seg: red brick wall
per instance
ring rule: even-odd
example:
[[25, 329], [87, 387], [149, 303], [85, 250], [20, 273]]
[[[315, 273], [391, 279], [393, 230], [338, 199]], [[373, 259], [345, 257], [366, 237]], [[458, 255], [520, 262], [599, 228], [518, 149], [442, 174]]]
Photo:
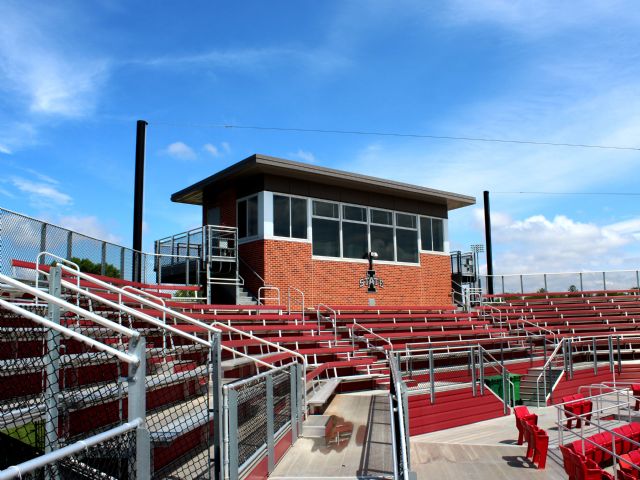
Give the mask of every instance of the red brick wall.
[[[255, 270], [259, 272], [267, 284], [279, 287], [281, 292], [281, 301], [286, 304], [288, 286], [294, 286], [305, 292], [305, 306], [314, 306], [319, 303], [340, 304], [367, 305], [369, 298], [375, 298], [377, 305], [447, 305], [451, 303], [450, 293], [451, 287], [450, 258], [446, 255], [420, 254], [420, 266], [413, 266], [382, 264], [374, 264], [377, 276], [383, 280], [384, 284], [375, 294], [368, 294], [365, 287], [359, 287], [359, 280], [365, 276], [368, 267], [367, 263], [336, 261], [312, 260], [312, 244], [277, 240], [261, 240], [240, 246], [241, 255], [246, 255]], [[260, 270], [261, 256], [264, 260], [264, 268]], [[295, 293], [293, 300], [298, 303], [299, 296]]]

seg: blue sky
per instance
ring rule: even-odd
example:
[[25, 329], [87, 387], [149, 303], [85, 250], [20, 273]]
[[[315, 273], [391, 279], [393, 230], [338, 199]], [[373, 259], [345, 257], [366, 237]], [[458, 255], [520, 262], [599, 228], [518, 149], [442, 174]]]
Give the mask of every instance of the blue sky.
[[[191, 125], [229, 124], [376, 131], [640, 147], [640, 10], [634, 1], [557, 2], [544, 0], [356, 1], [135, 2], [110, 0], [95, 1], [25, 2], [2, 0], [0, 10], [0, 205], [124, 244], [131, 242], [135, 120], [148, 119], [145, 207], [145, 243], [199, 225], [199, 208], [169, 203], [170, 194], [253, 153], [258, 152], [477, 196], [478, 207], [451, 212], [450, 233], [453, 248], [466, 250], [471, 243], [483, 243], [481, 191], [637, 192], [640, 152], [457, 141], [204, 128]], [[492, 193], [496, 272], [639, 268], [640, 252], [639, 196], [513, 195]]]

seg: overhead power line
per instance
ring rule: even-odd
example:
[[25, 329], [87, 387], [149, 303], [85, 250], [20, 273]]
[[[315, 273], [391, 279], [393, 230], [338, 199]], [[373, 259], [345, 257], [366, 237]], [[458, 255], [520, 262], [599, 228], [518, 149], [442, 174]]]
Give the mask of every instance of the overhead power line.
[[544, 195], [575, 195], [598, 196], [640, 196], [640, 192], [555, 192], [533, 191], [491, 191], [491, 194], [521, 194]]
[[187, 123], [163, 122], [150, 121], [149, 123], [153, 125], [160, 125], [182, 127], [228, 129], [234, 129], [268, 131], [307, 133], [334, 134], [410, 138], [482, 142], [546, 146], [601, 149], [636, 151], [640, 151], [640, 147], [591, 144], [550, 142], [527, 140], [503, 139], [483, 137], [452, 136], [444, 135], [414, 134], [408, 133], [367, 131], [357, 130], [319, 129], [287, 127], [265, 126], [258, 126], [227, 124], [209, 124]]

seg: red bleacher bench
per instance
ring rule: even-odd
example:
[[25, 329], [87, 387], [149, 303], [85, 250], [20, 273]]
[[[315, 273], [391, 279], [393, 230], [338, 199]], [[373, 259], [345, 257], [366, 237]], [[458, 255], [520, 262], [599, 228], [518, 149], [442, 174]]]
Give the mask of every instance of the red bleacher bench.
[[621, 471], [622, 471], [631, 478], [638, 479], [638, 475], [639, 471], [633, 466], [640, 466], [640, 449], [636, 449], [620, 456], [620, 460], [619, 465]]
[[527, 443], [527, 449], [526, 456], [536, 465], [538, 469], [544, 469], [546, 465], [546, 461], [549, 443], [549, 438], [546, 432], [530, 422], [523, 422], [522, 424], [524, 431], [524, 437]]
[[567, 420], [566, 427], [570, 429], [574, 418], [576, 421], [576, 428], [580, 428], [582, 423], [582, 419], [584, 415], [585, 424], [589, 424], [592, 414], [592, 401], [584, 398], [584, 395], [580, 394], [573, 394], [561, 398], [561, 403], [564, 404], [564, 409]]
[[604, 450], [612, 451], [615, 448], [615, 453], [619, 455], [628, 453], [637, 448], [633, 443], [624, 440], [627, 438], [635, 442], [640, 442], [640, 423], [632, 422], [631, 423], [617, 427], [612, 430], [615, 434], [620, 435], [615, 437], [615, 446], [613, 444], [613, 433], [605, 432], [597, 433], [587, 438], [590, 441], [577, 440], [566, 446], [576, 453], [582, 454], [588, 459], [592, 460], [598, 464], [611, 461], [611, 455]]
[[640, 383], [631, 384], [632, 394], [635, 399], [635, 403], [634, 410], [638, 411], [640, 407]]
[[569, 480], [614, 480], [613, 476], [607, 472], [601, 469], [601, 467], [592, 460], [587, 458], [581, 454], [576, 452], [570, 448], [560, 445], [559, 447], [561, 451], [563, 459], [563, 463], [565, 471], [568, 474]]
[[527, 422], [537, 426], [538, 420], [538, 416], [535, 414], [530, 412], [526, 406], [519, 406], [514, 408], [514, 413], [516, 421], [516, 426], [518, 430], [519, 434], [518, 439], [518, 445], [522, 445], [524, 437], [525, 430], [524, 429], [524, 423]]

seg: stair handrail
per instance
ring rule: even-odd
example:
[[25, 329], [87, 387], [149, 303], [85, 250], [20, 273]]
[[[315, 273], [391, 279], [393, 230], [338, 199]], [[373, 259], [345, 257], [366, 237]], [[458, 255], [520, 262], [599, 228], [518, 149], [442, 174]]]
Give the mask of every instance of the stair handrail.
[[[15, 304], [0, 298], [0, 305], [16, 314], [29, 319], [36, 323], [98, 350], [113, 355], [127, 363], [138, 364], [139, 360], [136, 356], [123, 352], [74, 330], [42, 317]], [[139, 332], [120, 326], [116, 323], [103, 318], [99, 323], [106, 328], [110, 328], [127, 337], [136, 339], [140, 337]], [[0, 281], [26, 293], [32, 294], [35, 289], [0, 273]], [[82, 313], [89, 314], [84, 318], [92, 318], [94, 315], [67, 302], [52, 295], [47, 294], [40, 297], [44, 300], [58, 300], [53, 303], [65, 309], [69, 306], [81, 311], [73, 313]], [[37, 289], [38, 293], [43, 294], [45, 293]]]
[[541, 377], [543, 380], [543, 384], [545, 395], [545, 406], [550, 393], [547, 393], [547, 381], [545, 373], [547, 368], [550, 368], [551, 362], [555, 361], [556, 356], [564, 344], [564, 338], [561, 338], [545, 363], [542, 368], [542, 371], [536, 380], [536, 398], [537, 406], [540, 407], [539, 396], [539, 389]]
[[246, 266], [250, 272], [251, 273], [252, 273], [259, 279], [262, 284], [262, 285], [266, 285], [266, 281], [246, 262], [242, 257], [238, 256], [240, 262]]
[[[169, 308], [156, 303], [149, 299], [139, 296], [108, 283], [95, 278], [85, 273], [72, 271], [72, 273], [81, 277], [107, 290], [117, 293], [122, 293], [138, 302], [163, 312], [167, 314], [175, 319], [179, 319], [185, 322], [202, 328], [213, 333], [223, 333], [222, 329], [214, 327], [214, 325], [223, 326], [224, 330], [229, 330], [233, 332], [290, 354], [295, 357], [300, 358], [303, 362], [304, 373], [306, 374], [307, 364], [306, 357], [301, 354], [238, 329], [230, 325], [215, 321], [211, 324], [205, 323]], [[242, 353], [230, 347], [221, 345], [221, 348], [239, 356], [250, 359], [255, 362], [272, 369], [277, 367], [250, 356]], [[68, 267], [61, 265], [59, 266], [64, 270], [71, 271]]]
[[99, 325], [114, 331], [130, 338], [139, 338], [140, 334], [136, 331], [120, 325], [112, 321], [88, 311], [78, 306], [43, 291], [27, 285], [20, 281], [2, 274], [0, 274], [0, 282], [8, 284], [24, 292], [58, 306], [65, 310], [72, 312], [82, 317], [90, 320]]
[[554, 344], [557, 343], [557, 334], [553, 331], [530, 321], [521, 317], [516, 321], [528, 324], [533, 327], [546, 332], [550, 334], [553, 338], [554, 342]]
[[496, 319], [492, 313], [494, 310], [498, 312], [498, 316], [497, 323], [501, 325], [502, 325], [503, 322], [502, 317], [502, 310], [490, 304], [483, 304], [485, 305], [481, 305], [483, 314], [484, 314], [486, 308], [488, 307], [490, 310], [489, 315], [492, 319], [492, 323], [496, 323]]
[[337, 341], [337, 312], [332, 308], [324, 304], [319, 303], [316, 308], [318, 328], [320, 331], [320, 326], [321, 308], [328, 310], [332, 313], [332, 317], [330, 314], [330, 318], [332, 322], [334, 331], [334, 341]]
[[[40, 270], [40, 261], [41, 257], [49, 256], [61, 262], [65, 263], [74, 267], [78, 271], [80, 271], [79, 265], [63, 257], [61, 257], [46, 251], [44, 251], [39, 253], [36, 257], [35, 266], [36, 272], [35, 287], [39, 288], [40, 273], [47, 274], [42, 270]], [[80, 278], [77, 279], [78, 286], [80, 286]], [[79, 305], [79, 299], [75, 302]], [[35, 303], [38, 304], [37, 298]]]
[[[499, 364], [501, 367], [500, 373], [506, 381], [510, 386], [509, 391], [505, 395], [504, 401], [505, 409], [505, 414], [508, 410], [505, 408], [510, 407], [511, 400], [515, 400], [515, 385], [508, 376], [509, 372], [504, 363], [497, 360], [489, 351], [485, 349], [482, 345], [478, 344], [477, 346], [479, 349], [480, 353], [485, 355], [491, 359], [495, 363]], [[510, 395], [513, 394], [513, 396]]]
[[[276, 305], [280, 305], [281, 301], [280, 289], [276, 286], [270, 285], [264, 285], [258, 288], [258, 303], [264, 305], [263, 301], [277, 299]], [[262, 296], [262, 291], [272, 291], [275, 290], [277, 294], [277, 297], [270, 297]]]
[[291, 292], [293, 290], [297, 292], [301, 295], [302, 301], [301, 314], [302, 312], [302, 321], [304, 324], [305, 306], [305, 296], [304, 292], [300, 289], [294, 286], [289, 285], [287, 293], [288, 297], [288, 314], [291, 314], [291, 301], [292, 297]]
[[[352, 341], [352, 346], [354, 346], [354, 342], [353, 331], [355, 328], [359, 328], [371, 334], [387, 343], [390, 347], [390, 350], [393, 351], [393, 344], [389, 339], [382, 336], [376, 333], [371, 329], [364, 326], [354, 321], [353, 323], [349, 325], [348, 329], [350, 330], [350, 334]], [[367, 344], [368, 348], [371, 348], [367, 338]]]
[[111, 347], [81, 333], [58, 324], [0, 298], [0, 306], [9, 310], [16, 314], [33, 321], [38, 324], [44, 327], [55, 331], [69, 338], [77, 341], [97, 350], [110, 354], [129, 364], [138, 364], [140, 360], [135, 356]]

